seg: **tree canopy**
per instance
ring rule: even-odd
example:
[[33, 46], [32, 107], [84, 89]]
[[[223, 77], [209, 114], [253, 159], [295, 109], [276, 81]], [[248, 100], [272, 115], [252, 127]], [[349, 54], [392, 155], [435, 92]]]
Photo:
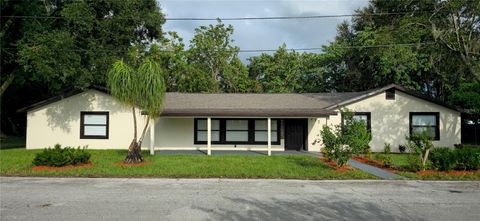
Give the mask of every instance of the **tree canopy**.
[[[122, 59], [130, 65], [140, 60], [131, 57], [132, 49], [139, 56], [149, 53], [150, 59], [160, 66], [167, 91], [177, 92], [275, 93], [353, 91], [366, 90], [392, 83], [400, 84], [429, 96], [468, 108], [480, 98], [470, 95], [473, 101], [462, 99], [480, 80], [480, 4], [476, 1], [450, 0], [402, 1], [370, 0], [368, 6], [355, 10], [358, 15], [338, 25], [335, 39], [323, 47], [322, 53], [312, 53], [293, 51], [283, 44], [274, 52], [251, 57], [243, 61], [239, 58], [240, 50], [233, 40], [234, 27], [219, 21], [196, 28], [190, 42], [184, 43], [182, 37], [175, 32], [163, 33], [162, 29], [165, 19], [160, 7], [155, 0], [124, 0], [80, 1], [76, 0], [14, 1], [1, 0], [1, 60], [2, 74], [0, 91], [2, 95], [2, 129], [14, 134], [24, 123], [14, 110], [70, 88], [84, 88], [90, 85], [106, 85], [106, 73], [114, 62]], [[14, 16], [32, 16], [27, 18]]]

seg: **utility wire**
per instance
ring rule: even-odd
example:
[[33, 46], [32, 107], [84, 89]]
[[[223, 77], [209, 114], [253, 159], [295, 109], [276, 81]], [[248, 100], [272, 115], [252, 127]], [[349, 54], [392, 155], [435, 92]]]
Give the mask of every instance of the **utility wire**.
[[[401, 47], [416, 46], [434, 44], [434, 42], [424, 42], [420, 43], [414, 43], [392, 44], [370, 45], [345, 46], [332, 46], [335, 48], [344, 49], [367, 48], [378, 48], [395, 47], [399, 46]], [[115, 52], [126, 51], [128, 50], [114, 49], [55, 49], [58, 51], [63, 51], [86, 52], [93, 51], [104, 52]], [[250, 53], [269, 52], [273, 52], [278, 51], [278, 47], [277, 49], [242, 49], [237, 52], [242, 53]], [[325, 49], [321, 47], [310, 47], [308, 48], [290, 48], [284, 49], [287, 51], [319, 51]], [[17, 48], [2, 48], [8, 50], [17, 50]], [[162, 50], [165, 51], [173, 51], [171, 50]]]
[[[375, 13], [347, 14], [331, 15], [321, 15], [299, 16], [285, 16], [263, 17], [237, 17], [215, 18], [189, 17], [180, 17], [164, 18], [164, 20], [169, 21], [213, 21], [218, 20], [227, 21], [250, 20], [279, 20], [302, 19], [315, 19], [330, 18], [347, 17], [370, 16], [400, 15], [424, 13], [430, 13], [435, 11], [410, 11], [406, 12], [397, 12]], [[0, 17], [6, 18], [29, 19], [67, 19], [66, 17], [60, 16], [41, 16], [19, 15], [9, 15]], [[120, 17], [108, 17], [108, 16], [104, 19], [114, 18], [112, 19], [129, 20], [138, 20], [138, 18]], [[76, 18], [88, 18], [86, 17], [73, 17]]]

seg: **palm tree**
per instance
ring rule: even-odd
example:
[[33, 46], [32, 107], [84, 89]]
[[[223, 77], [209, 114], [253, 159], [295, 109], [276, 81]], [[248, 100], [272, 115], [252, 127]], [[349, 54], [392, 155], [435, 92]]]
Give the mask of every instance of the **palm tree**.
[[[160, 114], [165, 96], [166, 88], [162, 71], [159, 64], [151, 58], [146, 57], [137, 68], [131, 67], [122, 60], [117, 60], [107, 74], [107, 81], [111, 94], [121, 102], [132, 109], [134, 126], [133, 130], [134, 134], [133, 139], [129, 147], [128, 153], [125, 159], [125, 163], [139, 163], [144, 161], [141, 151], [141, 145], [150, 121], [150, 119], [158, 117]], [[137, 136], [137, 124], [136, 109], [142, 109], [147, 117], [145, 126], [140, 137]]]

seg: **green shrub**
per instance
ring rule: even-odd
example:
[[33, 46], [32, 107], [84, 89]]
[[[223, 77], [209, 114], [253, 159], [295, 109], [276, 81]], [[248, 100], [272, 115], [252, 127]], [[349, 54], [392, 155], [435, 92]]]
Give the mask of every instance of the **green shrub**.
[[386, 154], [390, 154], [391, 152], [391, 145], [388, 143], [384, 143], [384, 151], [382, 151]]
[[69, 165], [75, 165], [87, 163], [90, 161], [91, 154], [86, 151], [86, 147], [80, 148], [79, 146], [77, 149], [69, 147], [62, 148], [60, 144], [56, 144], [53, 148], [45, 148], [41, 153], [37, 153], [32, 163], [33, 165], [38, 166], [42, 165], [45, 166], [50, 166], [59, 167]]
[[346, 164], [353, 154], [368, 153], [369, 149], [368, 143], [370, 142], [371, 138], [370, 132], [367, 130], [365, 122], [361, 121], [357, 121], [353, 119], [353, 113], [346, 110], [341, 110], [341, 114], [343, 119], [342, 125], [337, 125], [334, 130], [325, 125], [322, 129], [321, 134], [324, 146], [323, 151], [325, 157], [335, 161], [339, 167]]
[[384, 167], [391, 167], [393, 164], [393, 160], [390, 155], [384, 154], [375, 154], [374, 156], [374, 160], [378, 161], [382, 163]]
[[455, 169], [462, 170], [478, 170], [480, 167], [480, 149], [476, 148], [467, 147], [463, 147], [461, 148], [455, 148], [454, 152], [455, 157], [457, 165], [456, 163]]
[[429, 157], [432, 164], [432, 167], [437, 170], [444, 171], [448, 171], [454, 169], [457, 164], [456, 159], [456, 155], [454, 151], [448, 148], [437, 148], [433, 149]]
[[[407, 136], [406, 139], [408, 143], [407, 146], [412, 154], [410, 155], [414, 155], [409, 161], [411, 169], [418, 170], [417, 168], [419, 167], [419, 169], [424, 170], [427, 168], [427, 162], [429, 155], [430, 150], [434, 148], [433, 141], [432, 143], [432, 138], [426, 133], [428, 132], [422, 132], [420, 133], [414, 133], [410, 136]], [[420, 160], [420, 164], [418, 164], [418, 159]]]

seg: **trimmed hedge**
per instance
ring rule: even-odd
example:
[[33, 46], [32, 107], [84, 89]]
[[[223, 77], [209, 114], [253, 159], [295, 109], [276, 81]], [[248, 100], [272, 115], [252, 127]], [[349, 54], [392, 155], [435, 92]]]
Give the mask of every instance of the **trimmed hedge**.
[[437, 148], [433, 149], [429, 158], [432, 163], [433, 168], [442, 171], [446, 171], [454, 169], [457, 170], [478, 170], [480, 167], [480, 148], [462, 147], [460, 148], [451, 149], [449, 148]]
[[91, 154], [86, 151], [86, 147], [82, 148], [78, 147], [77, 149], [70, 147], [66, 147], [62, 148], [60, 144], [56, 144], [53, 148], [46, 148], [40, 153], [36, 154], [32, 164], [36, 166], [50, 166], [59, 167], [69, 165], [77, 165], [87, 163], [90, 161]]

